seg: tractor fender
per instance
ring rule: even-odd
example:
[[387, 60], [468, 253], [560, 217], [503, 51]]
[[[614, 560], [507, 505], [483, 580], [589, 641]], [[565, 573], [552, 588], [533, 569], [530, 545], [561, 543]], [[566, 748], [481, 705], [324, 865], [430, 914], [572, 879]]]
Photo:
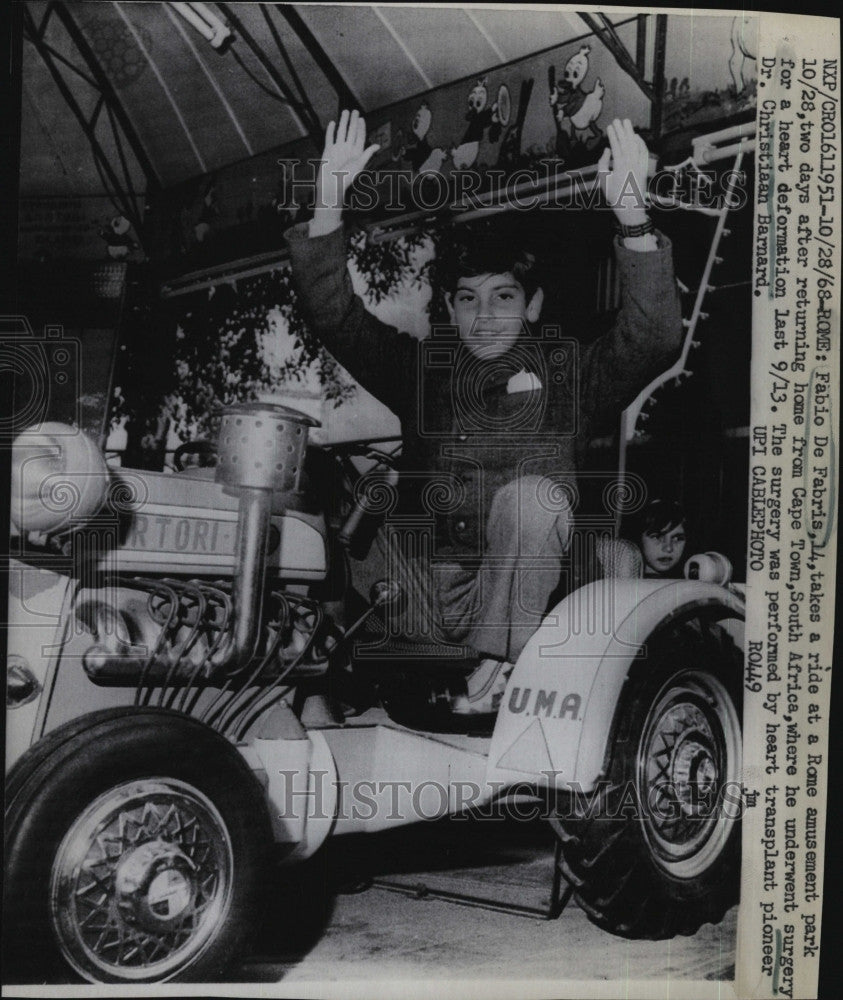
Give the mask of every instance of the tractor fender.
[[275, 842], [288, 848], [282, 860], [287, 863], [302, 861], [313, 855], [332, 832], [336, 821], [338, 799], [337, 766], [330, 748], [323, 734], [317, 730], [306, 730], [284, 701], [272, 708], [255, 735], [239, 749], [258, 777], [264, 789]]
[[522, 651], [508, 680], [490, 745], [487, 780], [505, 788], [519, 783], [553, 787], [562, 790], [591, 791], [602, 774], [618, 702], [630, 668], [650, 634], [671, 619], [703, 607], [719, 608], [740, 649], [743, 644], [744, 600], [734, 591], [712, 583], [682, 580], [606, 579], [579, 588], [554, 607]]

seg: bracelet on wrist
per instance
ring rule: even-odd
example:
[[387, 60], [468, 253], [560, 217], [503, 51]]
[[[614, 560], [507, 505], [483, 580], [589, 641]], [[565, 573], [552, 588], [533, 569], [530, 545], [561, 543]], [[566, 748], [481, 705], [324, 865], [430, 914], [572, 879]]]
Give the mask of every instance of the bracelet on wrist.
[[625, 225], [616, 221], [616, 232], [623, 238], [632, 238], [644, 236], [655, 232], [655, 226], [651, 218], [647, 218], [644, 222], [636, 225]]

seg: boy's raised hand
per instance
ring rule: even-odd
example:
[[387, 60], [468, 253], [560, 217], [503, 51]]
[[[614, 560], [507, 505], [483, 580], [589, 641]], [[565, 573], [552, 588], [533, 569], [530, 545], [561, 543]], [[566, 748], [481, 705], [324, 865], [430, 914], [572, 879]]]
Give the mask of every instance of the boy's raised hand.
[[345, 194], [357, 176], [364, 168], [373, 154], [380, 148], [378, 144], [366, 145], [366, 124], [358, 111], [342, 110], [338, 124], [331, 122], [327, 129], [324, 149], [316, 182], [316, 199], [313, 218], [309, 226], [310, 236], [325, 234], [339, 227]]
[[610, 145], [603, 153], [598, 164], [598, 172], [602, 179], [603, 190], [607, 203], [611, 207], [620, 223], [624, 225], [638, 225], [646, 221], [646, 205], [644, 199], [647, 190], [649, 155], [645, 142], [634, 131], [631, 121], [615, 119], [606, 129]]

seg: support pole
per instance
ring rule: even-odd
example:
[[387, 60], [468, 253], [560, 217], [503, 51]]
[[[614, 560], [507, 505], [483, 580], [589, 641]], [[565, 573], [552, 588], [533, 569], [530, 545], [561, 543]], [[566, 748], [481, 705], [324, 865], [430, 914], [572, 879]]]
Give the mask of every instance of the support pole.
[[659, 14], [656, 17], [655, 47], [654, 52], [651, 117], [651, 132], [655, 139], [661, 135], [665, 84], [664, 78], [666, 51], [667, 15]]
[[602, 19], [603, 25], [599, 24], [595, 17], [588, 13], [580, 12], [579, 16], [596, 36], [603, 42], [613, 55], [620, 68], [630, 76], [649, 100], [654, 100], [653, 88], [645, 81], [636, 64], [618, 35], [610, 21], [603, 15], [599, 15]]
[[637, 18], [636, 27], [636, 63], [637, 69], [643, 79], [645, 78], [646, 60], [647, 22], [649, 15], [645, 14], [639, 14]]

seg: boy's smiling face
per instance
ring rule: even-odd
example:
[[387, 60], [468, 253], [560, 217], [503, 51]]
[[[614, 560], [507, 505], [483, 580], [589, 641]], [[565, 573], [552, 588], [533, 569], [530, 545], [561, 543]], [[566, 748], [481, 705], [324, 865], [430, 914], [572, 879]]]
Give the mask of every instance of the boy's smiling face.
[[513, 346], [519, 335], [524, 321], [534, 323], [539, 319], [544, 294], [539, 287], [528, 302], [524, 288], [511, 272], [499, 274], [486, 274], [460, 278], [453, 296], [446, 296], [446, 302], [451, 323], [457, 326], [460, 338], [475, 356], [482, 359], [492, 359], [503, 355]]

